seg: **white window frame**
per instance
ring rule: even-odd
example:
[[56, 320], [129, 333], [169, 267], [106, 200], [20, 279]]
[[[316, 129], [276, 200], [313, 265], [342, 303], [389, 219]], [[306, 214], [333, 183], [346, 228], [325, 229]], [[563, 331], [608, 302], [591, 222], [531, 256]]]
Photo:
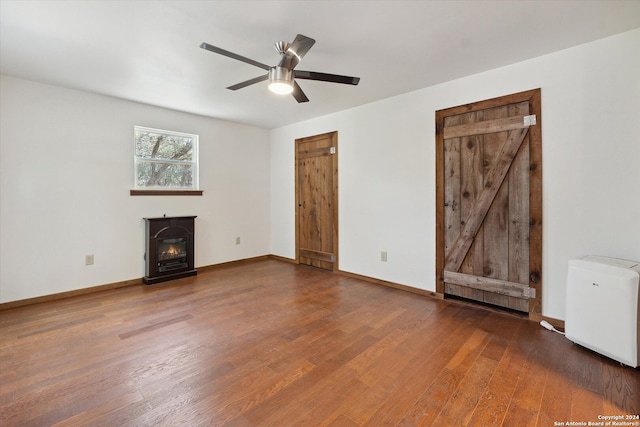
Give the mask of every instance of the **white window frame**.
[[[199, 135], [195, 134], [165, 130], [140, 126], [134, 126], [134, 135], [133, 139], [134, 145], [134, 188], [138, 190], [163, 191], [167, 190], [174, 191], [188, 191], [199, 190]], [[192, 156], [190, 161], [186, 160], [157, 159], [145, 157], [139, 157], [135, 155], [137, 146], [136, 135], [137, 132], [146, 132], [171, 136], [187, 137], [192, 139]], [[140, 186], [138, 183], [138, 166], [142, 163], [173, 164], [190, 165], [192, 171], [191, 186], [187, 187], [159, 186]]]

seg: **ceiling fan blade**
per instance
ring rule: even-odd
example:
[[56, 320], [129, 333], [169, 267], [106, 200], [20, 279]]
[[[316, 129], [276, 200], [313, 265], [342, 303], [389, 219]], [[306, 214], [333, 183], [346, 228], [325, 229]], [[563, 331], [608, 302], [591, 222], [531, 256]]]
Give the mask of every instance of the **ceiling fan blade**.
[[300, 34], [298, 34], [287, 50], [287, 52], [291, 52], [299, 58], [297, 59], [302, 59], [310, 49], [315, 43], [315, 40]]
[[200, 46], [202, 48], [209, 51], [238, 60], [257, 67], [268, 70], [272, 67], [253, 60], [234, 53], [220, 48], [209, 44], [203, 41]]
[[259, 82], [267, 80], [270, 74], [266, 74], [261, 76], [230, 86], [226, 88], [232, 90], [237, 90], [251, 85]]
[[310, 101], [309, 100], [298, 84], [294, 81], [293, 83], [294, 89], [292, 93], [292, 94], [297, 101], [298, 103], [302, 103]]
[[294, 78], [313, 80], [337, 83], [354, 85], [358, 85], [360, 79], [359, 77], [355, 77], [339, 75], [324, 73], [308, 71], [294, 70]]
[[288, 47], [282, 57], [278, 65], [292, 71], [315, 43], [314, 39], [298, 34], [292, 43]]

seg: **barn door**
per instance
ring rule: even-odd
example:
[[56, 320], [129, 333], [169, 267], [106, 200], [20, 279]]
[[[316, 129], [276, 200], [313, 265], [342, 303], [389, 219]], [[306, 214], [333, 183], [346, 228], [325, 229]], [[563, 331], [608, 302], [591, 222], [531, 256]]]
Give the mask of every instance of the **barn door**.
[[337, 203], [338, 199], [337, 188], [338, 167], [337, 156], [337, 131], [296, 140], [296, 203], [297, 207], [296, 224], [296, 238], [297, 258], [299, 263], [334, 271], [338, 269], [337, 257], [338, 253], [338, 216]]
[[533, 314], [541, 314], [541, 184], [540, 89], [448, 109], [436, 111], [437, 189], [437, 292], [462, 297]]

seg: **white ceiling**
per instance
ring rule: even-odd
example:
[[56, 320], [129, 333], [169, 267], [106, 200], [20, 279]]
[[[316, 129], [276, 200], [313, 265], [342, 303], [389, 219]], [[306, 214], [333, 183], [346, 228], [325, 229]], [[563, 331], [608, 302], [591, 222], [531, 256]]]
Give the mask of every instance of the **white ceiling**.
[[[0, 0], [0, 73], [127, 99], [187, 112], [270, 128], [276, 128], [517, 62], [640, 27], [640, 1], [563, 1], [557, 0], [511, 1], [167, 1], [20, 1]], [[278, 96], [269, 92], [265, 81], [234, 92], [225, 87], [264, 74], [262, 69], [200, 49], [199, 44], [204, 41], [266, 64], [275, 65], [280, 58], [272, 46], [278, 40], [291, 41], [299, 33], [314, 38], [316, 43], [299, 65], [299, 69], [361, 77], [360, 85], [353, 86], [303, 80], [298, 82], [311, 101], [300, 105], [290, 96]]]

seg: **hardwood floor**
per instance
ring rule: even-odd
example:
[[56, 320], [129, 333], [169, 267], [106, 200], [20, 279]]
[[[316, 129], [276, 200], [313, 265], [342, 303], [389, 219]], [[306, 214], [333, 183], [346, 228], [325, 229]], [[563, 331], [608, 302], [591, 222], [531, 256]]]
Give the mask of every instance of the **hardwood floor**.
[[0, 312], [0, 424], [4, 426], [213, 426], [317, 426], [400, 425], [553, 426], [555, 422], [599, 422], [599, 416], [640, 414], [640, 370], [626, 367], [580, 347], [526, 319], [454, 301], [434, 299], [303, 266], [272, 260], [202, 272], [197, 276], [166, 283], [109, 290]]

